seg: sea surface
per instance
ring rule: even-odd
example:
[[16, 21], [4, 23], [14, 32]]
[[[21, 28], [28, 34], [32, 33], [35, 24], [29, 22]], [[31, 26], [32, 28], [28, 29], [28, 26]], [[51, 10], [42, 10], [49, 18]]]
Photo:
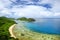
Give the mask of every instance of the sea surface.
[[48, 18], [50, 19], [45, 18], [47, 19], [43, 18], [45, 19], [36, 19], [36, 21], [34, 22], [23, 22], [23, 23], [28, 30], [29, 28], [29, 30], [41, 33], [54, 34], [59, 34], [60, 36], [60, 19], [56, 19]]
[[[60, 19], [57, 19], [53, 18], [55, 19], [51, 18], [39, 18], [41, 19], [36, 19], [36, 21], [34, 22], [26, 22], [22, 21], [24, 22], [19, 21], [15, 21], [19, 24], [19, 23], [23, 23], [25, 27], [26, 28], [32, 31], [41, 33], [52, 34], [59, 34], [60, 36]], [[20, 26], [19, 25], [19, 27], [20, 27]]]

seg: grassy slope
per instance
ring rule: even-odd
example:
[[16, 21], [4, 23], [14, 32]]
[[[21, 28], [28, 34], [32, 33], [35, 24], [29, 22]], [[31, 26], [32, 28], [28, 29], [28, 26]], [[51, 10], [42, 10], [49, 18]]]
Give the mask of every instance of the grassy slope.
[[8, 30], [11, 25], [15, 24], [15, 22], [14, 21], [9, 19], [9, 18], [4, 17], [0, 17], [0, 39], [3, 40], [15, 40], [15, 39], [10, 37], [10, 34]]

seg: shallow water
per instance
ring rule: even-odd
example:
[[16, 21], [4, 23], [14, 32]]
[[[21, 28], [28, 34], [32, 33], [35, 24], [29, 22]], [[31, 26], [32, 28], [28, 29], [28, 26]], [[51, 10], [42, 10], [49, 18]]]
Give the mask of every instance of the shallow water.
[[41, 33], [53, 34], [60, 34], [60, 19], [37, 19], [37, 21], [35, 22], [26, 22], [22, 23], [26, 26], [25, 27], [31, 30], [37, 32], [41, 32], [39, 33], [43, 32]]
[[[60, 40], [60, 35], [54, 35], [56, 34], [60, 34], [60, 24], [59, 26], [60, 22], [60, 19], [37, 19], [37, 21], [33, 22], [27, 22], [16, 20], [17, 25], [15, 27], [13, 30], [13, 32], [18, 39], [21, 40]], [[22, 36], [23, 33], [24, 36]], [[45, 35], [45, 33], [46, 33], [46, 34]]]

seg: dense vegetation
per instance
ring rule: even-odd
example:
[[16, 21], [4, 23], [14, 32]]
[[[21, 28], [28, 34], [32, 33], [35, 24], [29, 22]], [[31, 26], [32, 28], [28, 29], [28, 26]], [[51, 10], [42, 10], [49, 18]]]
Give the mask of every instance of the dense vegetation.
[[18, 18], [18, 20], [24, 21], [33, 22], [36, 20], [32, 18], [20, 17], [22, 18]]
[[15, 24], [14, 20], [10, 19], [12, 18], [0, 17], [0, 40], [18, 40], [11, 37], [10, 38], [10, 34], [8, 30], [11, 25]]

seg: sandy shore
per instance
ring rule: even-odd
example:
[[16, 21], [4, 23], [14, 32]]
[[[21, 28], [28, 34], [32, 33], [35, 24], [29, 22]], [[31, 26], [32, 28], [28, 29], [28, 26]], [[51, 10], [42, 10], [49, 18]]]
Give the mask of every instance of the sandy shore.
[[13, 28], [14, 28], [16, 24], [12, 24], [14, 25], [10, 26], [9, 30], [11, 37], [17, 38], [16, 37], [13, 33]]
[[15, 26], [18, 26], [14, 28], [15, 31], [14, 32], [15, 34], [14, 35], [20, 40], [60, 40], [60, 35], [51, 34], [47, 34], [35, 32], [31, 30], [30, 30], [23, 25], [22, 24], [18, 24]]

